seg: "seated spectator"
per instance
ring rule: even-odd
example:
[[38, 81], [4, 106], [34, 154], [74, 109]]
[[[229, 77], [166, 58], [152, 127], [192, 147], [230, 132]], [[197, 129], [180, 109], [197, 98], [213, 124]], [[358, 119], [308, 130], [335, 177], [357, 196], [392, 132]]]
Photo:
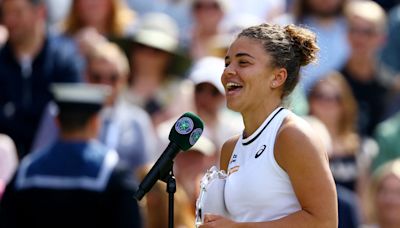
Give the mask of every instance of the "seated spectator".
[[[150, 118], [146, 112], [140, 108], [131, 104], [124, 100], [121, 94], [126, 88], [127, 84], [127, 78], [129, 74], [129, 67], [127, 58], [117, 46], [107, 41], [102, 41], [92, 45], [88, 52], [86, 72], [86, 78], [89, 83], [93, 84], [108, 85], [111, 89], [111, 94], [100, 116], [103, 124], [99, 134], [98, 139], [108, 147], [116, 150], [122, 161], [134, 171], [139, 167], [147, 163], [155, 152], [156, 147], [156, 136]], [[46, 114], [43, 118], [40, 130], [36, 138], [35, 144], [35, 148], [42, 148], [47, 145], [56, 138], [58, 130], [54, 121], [54, 105], [50, 104]]]
[[223, 20], [227, 12], [228, 8], [229, 1], [225, 0], [193, 0], [190, 8], [193, 21], [192, 25], [190, 29], [187, 33], [187, 37], [184, 38], [184, 45], [187, 49], [190, 54], [190, 56], [193, 60], [197, 60], [202, 57], [210, 55], [210, 45], [216, 35], [217, 36], [219, 33], [219, 26]]
[[[338, 208], [339, 228], [359, 228], [361, 224], [361, 213], [358, 196], [352, 191], [340, 185], [336, 184], [336, 188], [338, 197]], [[329, 155], [331, 152], [333, 147], [332, 144], [333, 142], [327, 129], [323, 122], [315, 117], [311, 116], [304, 116], [303, 118], [308, 122], [317, 133], [318, 137], [319, 135], [321, 140]]]
[[380, 80], [380, 73], [378, 67], [378, 52], [382, 46], [385, 37], [386, 17], [384, 10], [376, 3], [370, 0], [364, 1], [351, 1], [346, 8], [346, 15], [348, 19], [348, 38], [351, 48], [350, 57], [341, 71], [348, 82], [356, 99], [359, 111], [358, 124], [358, 132], [364, 136], [371, 136], [377, 124], [382, 121], [386, 106], [388, 88], [384, 86]]
[[109, 92], [107, 86], [67, 83], [59, 83], [52, 86], [55, 100], [59, 108], [59, 113], [57, 117], [60, 128], [60, 134], [56, 141], [48, 147], [35, 153], [31, 153], [23, 159], [16, 175], [7, 187], [0, 205], [0, 227], [6, 227], [107, 227], [141, 227], [141, 219], [137, 202], [132, 196], [136, 187], [132, 181], [132, 173], [119, 164], [118, 154], [101, 143], [95, 140], [101, 125], [99, 114]]
[[332, 72], [326, 76], [312, 87], [308, 97], [310, 114], [316, 117], [322, 121], [329, 131], [332, 142], [332, 149], [328, 152], [329, 157], [330, 167], [337, 186], [340, 186], [352, 192], [362, 199], [359, 203], [361, 205], [365, 202], [366, 190], [369, 180], [369, 170], [374, 156], [376, 156], [378, 149], [375, 141], [370, 138], [361, 136], [356, 132], [357, 108], [355, 99], [349, 86], [343, 76], [337, 72]]
[[167, 15], [162, 13], [150, 13], [143, 16], [140, 21], [133, 37], [133, 46], [131, 52], [131, 68], [132, 70], [129, 82], [129, 90], [126, 94], [128, 99], [133, 103], [141, 107], [147, 111], [151, 117], [154, 125], [156, 126], [160, 123], [176, 115], [179, 115], [188, 110], [190, 106], [190, 100], [188, 99], [186, 86], [181, 84], [181, 75], [177, 75], [172, 72], [175, 56], [177, 56], [179, 51], [178, 28], [175, 21]]
[[303, 88], [307, 93], [313, 84], [331, 71], [341, 69], [349, 56], [350, 48], [347, 39], [347, 23], [344, 12], [344, 6], [350, 1], [346, 0], [293, 0], [293, 5], [292, 10], [287, 17], [283, 17], [276, 19], [276, 22], [282, 24], [299, 24], [307, 27], [317, 34], [317, 43], [320, 48], [318, 55], [318, 60], [316, 64], [310, 64], [302, 70], [302, 75], [304, 75], [301, 80]]
[[393, 160], [389, 161], [378, 168], [374, 173], [372, 177], [371, 190], [371, 208], [370, 206], [371, 212], [370, 223], [372, 223], [372, 227], [387, 228], [391, 228], [400, 227], [400, 216], [399, 218], [400, 210], [400, 159], [398, 158]]
[[388, 30], [387, 35], [384, 46], [380, 54], [380, 58], [381, 68], [385, 71], [382, 78], [391, 90], [390, 98], [388, 107], [385, 118], [394, 114], [400, 110], [400, 45], [399, 39], [400, 23], [400, 4], [397, 4], [397, 6], [390, 10], [388, 16]]
[[44, 0], [3, 0], [1, 9], [3, 22], [9, 33], [9, 37], [7, 42], [0, 50], [0, 132], [9, 135], [14, 141], [17, 147], [19, 157], [21, 158], [31, 150], [31, 145], [43, 112], [47, 104], [52, 98], [49, 88], [50, 83], [57, 82], [76, 82], [81, 81], [82, 67], [82, 62], [75, 46], [71, 41], [53, 34], [46, 30], [46, 8]]
[[[240, 134], [243, 129], [243, 121], [240, 116], [236, 113], [226, 109], [225, 100], [225, 90], [220, 80], [224, 67], [224, 59], [207, 56], [200, 59], [194, 63], [189, 72], [187, 86], [187, 88], [194, 88], [194, 91], [189, 96], [195, 105], [193, 111], [204, 121], [205, 127], [203, 135], [209, 138], [215, 145], [218, 152], [215, 156], [215, 163], [218, 164], [217, 159], [219, 156], [219, 152], [224, 142], [235, 134]], [[173, 117], [159, 125], [157, 128], [158, 133], [161, 140], [167, 139], [171, 125], [173, 124], [177, 117]], [[162, 145], [166, 146], [168, 142], [164, 141]]]
[[128, 37], [132, 32], [134, 28], [135, 16], [134, 12], [127, 7], [121, 0], [98, 0], [94, 1], [80, 0], [73, 0], [70, 10], [64, 22], [62, 30], [66, 34], [73, 37], [83, 29], [88, 28], [93, 28], [102, 35], [108, 38], [117, 38]]
[[6, 186], [12, 177], [13, 176], [18, 164], [18, 160], [17, 153], [14, 143], [11, 138], [6, 135], [0, 134], [0, 201]]

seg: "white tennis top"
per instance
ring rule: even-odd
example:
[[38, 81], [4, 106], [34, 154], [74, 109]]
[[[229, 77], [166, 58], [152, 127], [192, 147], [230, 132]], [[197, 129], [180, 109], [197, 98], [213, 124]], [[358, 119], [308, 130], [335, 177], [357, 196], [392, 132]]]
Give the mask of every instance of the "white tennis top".
[[250, 136], [246, 138], [240, 138], [237, 143], [232, 154], [228, 168], [229, 175], [226, 181], [224, 196], [226, 206], [231, 218], [235, 221], [240, 222], [258, 222], [275, 220], [300, 210], [301, 207], [297, 199], [288, 176], [286, 172], [279, 166], [274, 157], [274, 146], [277, 133], [285, 117], [291, 113], [289, 110], [279, 107], [271, 113], [261, 126]]

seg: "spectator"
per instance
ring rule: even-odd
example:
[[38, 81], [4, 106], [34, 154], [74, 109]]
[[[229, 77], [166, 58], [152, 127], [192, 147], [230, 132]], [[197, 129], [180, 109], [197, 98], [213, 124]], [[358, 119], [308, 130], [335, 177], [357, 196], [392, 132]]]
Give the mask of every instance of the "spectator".
[[358, 112], [356, 102], [349, 86], [346, 81], [340, 73], [333, 72], [317, 83], [312, 88], [308, 97], [309, 102], [310, 114], [321, 120], [328, 130], [332, 141], [332, 147], [329, 154], [330, 162], [330, 167], [336, 183], [343, 186], [352, 191], [356, 191], [358, 175], [357, 158], [359, 155], [361, 139], [358, 135], [356, 129], [356, 123]]
[[[360, 211], [358, 196], [352, 191], [340, 185], [336, 184], [336, 187], [338, 199], [338, 215], [339, 221], [338, 228], [359, 228], [361, 224], [361, 209]], [[312, 116], [306, 116], [302, 117], [311, 125], [311, 127], [315, 130], [319, 136], [324, 146], [328, 152], [328, 154], [331, 153], [333, 146], [331, 137], [324, 123], [317, 118]]]
[[371, 227], [390, 228], [400, 227], [400, 217], [398, 216], [400, 213], [400, 159], [397, 158], [384, 164], [377, 169], [374, 173], [372, 178], [371, 189], [371, 209], [372, 209], [371, 219], [373, 226]]
[[[93, 84], [108, 85], [111, 89], [111, 94], [100, 117], [103, 124], [98, 137], [99, 140], [111, 149], [115, 149], [121, 158], [121, 162], [128, 166], [131, 170], [136, 171], [137, 168], [146, 164], [155, 152], [156, 146], [156, 136], [150, 118], [146, 112], [140, 108], [129, 103], [122, 98], [121, 93], [126, 89], [129, 72], [128, 60], [122, 52], [116, 45], [106, 41], [101, 41], [94, 44], [88, 52], [86, 72], [86, 78], [89, 83]], [[53, 105], [51, 104], [42, 120], [41, 127], [35, 142], [35, 148], [42, 148], [55, 140], [58, 133], [58, 129], [55, 124], [54, 118]]]
[[132, 196], [135, 188], [132, 182], [131, 172], [127, 172], [118, 162], [118, 155], [114, 150], [110, 150], [102, 144], [94, 140], [100, 128], [99, 112], [107, 97], [108, 90], [105, 86], [65, 83], [53, 85], [55, 99], [60, 110], [58, 117], [58, 122], [60, 126], [60, 137], [50, 146], [36, 153], [32, 153], [22, 160], [17, 174], [7, 187], [0, 206], [0, 227], [134, 227], [141, 228], [141, 220], [137, 203]]
[[349, 3], [346, 9], [346, 13], [349, 25], [349, 32], [348, 37], [351, 48], [351, 53], [349, 58], [344, 67], [341, 71], [350, 85], [357, 102], [359, 111], [358, 126], [358, 132], [362, 135], [367, 136], [371, 136], [376, 125], [383, 119], [383, 115], [385, 111], [387, 94], [387, 88], [379, 82], [380, 75], [377, 58], [378, 52], [382, 46], [384, 40], [386, 19], [384, 10], [376, 3], [369, 0], [364, 1], [354, 1]]
[[377, 142], [379, 147], [379, 151], [378, 155], [374, 159], [372, 165], [372, 171], [376, 170], [380, 166], [389, 161], [400, 157], [400, 111], [397, 114], [386, 120], [378, 125], [375, 132], [374, 136]]
[[168, 15], [174, 19], [177, 23], [180, 29], [180, 33], [179, 37], [181, 38], [186, 35], [184, 32], [186, 32], [192, 23], [190, 11], [190, 6], [192, 3], [192, 1], [182, 0], [145, 0], [147, 1], [139, 0], [124, 0], [131, 9], [135, 10], [139, 17], [141, 17], [146, 14], [151, 13], [157, 12], [164, 13]]
[[197, 60], [202, 57], [210, 55], [212, 41], [219, 33], [219, 26], [227, 12], [228, 1], [224, 0], [196, 0], [192, 2], [191, 11], [193, 19], [193, 24], [188, 33], [188, 37], [184, 38], [184, 45], [188, 50], [192, 59]]
[[398, 111], [400, 111], [400, 46], [399, 37], [400, 25], [400, 3], [395, 7], [389, 11], [388, 20], [388, 32], [385, 44], [380, 55], [380, 64], [385, 73], [382, 78], [386, 84], [391, 90], [390, 98], [388, 106], [385, 117], [388, 117], [394, 114]]
[[293, 16], [289, 14], [287, 17], [281, 17], [276, 19], [276, 22], [283, 24], [288, 24], [292, 23], [299, 24], [306, 26], [311, 30], [317, 34], [317, 42], [320, 49], [318, 56], [318, 60], [316, 64], [305, 67], [301, 74], [306, 75], [302, 79], [302, 85], [307, 94], [312, 84], [313, 84], [331, 71], [340, 69], [348, 58], [350, 50], [347, 39], [347, 23], [344, 14], [344, 7], [347, 1], [348, 0], [294, 0], [293, 5]]
[[7, 134], [13, 139], [17, 147], [18, 153], [20, 158], [30, 151], [32, 141], [38, 126], [41, 116], [46, 105], [51, 100], [51, 95], [49, 89], [49, 84], [53, 82], [76, 82], [81, 80], [81, 61], [72, 42], [57, 36], [46, 31], [46, 8], [44, 4], [44, 0], [3, 0], [2, 14], [4, 24], [9, 32], [9, 38], [5, 46], [0, 51], [0, 132]]
[[108, 38], [117, 38], [128, 37], [131, 33], [133, 29], [135, 20], [134, 12], [127, 7], [121, 0], [73, 0], [71, 8], [65, 20], [63, 29], [66, 34], [73, 36], [85, 28], [94, 28], [99, 33]]
[[160, 13], [150, 13], [143, 16], [140, 21], [137, 29], [133, 38], [134, 43], [131, 54], [131, 65], [132, 69], [127, 96], [130, 101], [145, 109], [150, 115], [155, 126], [164, 121], [187, 110], [190, 105], [185, 86], [182, 86], [179, 76], [172, 73], [173, 61], [178, 54], [178, 48], [179, 44], [178, 35], [178, 28], [174, 20], [166, 14]]
[[400, 45], [398, 41], [399, 37], [398, 30], [399, 32], [400, 26], [400, 4], [397, 5], [397, 6], [392, 9], [389, 13], [388, 18], [388, 30], [387, 41], [384, 46], [381, 57], [382, 57], [382, 62], [393, 71], [398, 74], [400, 73]]
[[12, 177], [13, 176], [18, 164], [18, 160], [17, 153], [14, 142], [13, 142], [11, 138], [6, 135], [0, 134], [0, 202], [4, 190], [6, 186]]
[[[191, 83], [187, 83], [187, 87], [194, 87], [194, 92], [190, 94], [190, 98], [193, 99], [194, 107], [193, 111], [203, 120], [206, 126], [204, 130], [203, 135], [213, 141], [213, 142], [219, 152], [224, 142], [232, 136], [232, 135], [239, 134], [243, 128], [243, 121], [238, 114], [226, 109], [225, 102], [225, 91], [220, 79], [221, 76], [224, 69], [224, 60], [217, 57], [206, 56], [195, 62], [191, 68], [188, 77]], [[169, 133], [170, 127], [173, 124], [177, 117], [173, 117], [159, 125], [157, 129], [161, 140], [166, 139]], [[215, 164], [218, 164], [217, 159], [220, 153], [216, 153], [214, 157], [215, 159]], [[167, 142], [162, 143], [166, 146]]]

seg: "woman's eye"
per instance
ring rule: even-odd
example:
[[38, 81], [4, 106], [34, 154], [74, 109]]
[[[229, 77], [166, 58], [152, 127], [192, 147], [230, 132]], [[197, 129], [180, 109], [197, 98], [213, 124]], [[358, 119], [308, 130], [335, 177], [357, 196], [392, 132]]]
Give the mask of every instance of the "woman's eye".
[[226, 62], [225, 65], [225, 67], [229, 66], [230, 63]]
[[239, 61], [239, 64], [242, 65], [248, 64], [248, 62], [246, 61]]

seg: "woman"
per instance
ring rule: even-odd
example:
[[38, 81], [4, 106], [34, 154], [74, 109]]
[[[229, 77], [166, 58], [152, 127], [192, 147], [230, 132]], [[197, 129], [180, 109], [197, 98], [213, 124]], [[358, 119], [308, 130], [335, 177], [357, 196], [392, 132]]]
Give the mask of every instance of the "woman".
[[86, 28], [93, 28], [102, 35], [108, 38], [119, 38], [127, 36], [133, 29], [135, 18], [134, 12], [124, 5], [121, 0], [74, 0], [72, 3], [71, 9], [64, 23], [64, 31], [67, 35], [74, 36]]
[[400, 159], [398, 158], [385, 163], [381, 166], [374, 172], [372, 176], [371, 191], [370, 206], [371, 214], [369, 219], [371, 219], [374, 225], [370, 227], [391, 228], [400, 227], [400, 216], [399, 218], [400, 210]]
[[357, 166], [357, 161], [358, 153], [361, 149], [360, 138], [356, 131], [357, 115], [357, 104], [350, 88], [347, 82], [341, 74], [337, 72], [332, 72], [326, 76], [312, 87], [308, 97], [309, 102], [310, 114], [314, 116], [323, 122], [329, 131], [332, 141], [332, 147], [329, 154], [330, 162], [330, 167], [334, 176], [336, 183], [341, 185], [355, 192], [357, 185], [357, 181], [359, 174], [359, 170]]
[[217, 215], [206, 215], [202, 228], [215, 227], [337, 227], [337, 201], [334, 183], [328, 164], [327, 156], [323, 145], [305, 122], [287, 109], [282, 108], [283, 101], [291, 92], [299, 80], [299, 68], [315, 60], [317, 49], [315, 35], [309, 31], [292, 25], [283, 27], [276, 25], [263, 24], [243, 30], [231, 46], [225, 58], [226, 66], [222, 76], [222, 82], [225, 88], [228, 108], [241, 113], [245, 127], [243, 134], [227, 141], [222, 148], [220, 166], [229, 173], [225, 187], [225, 202], [230, 219]]

